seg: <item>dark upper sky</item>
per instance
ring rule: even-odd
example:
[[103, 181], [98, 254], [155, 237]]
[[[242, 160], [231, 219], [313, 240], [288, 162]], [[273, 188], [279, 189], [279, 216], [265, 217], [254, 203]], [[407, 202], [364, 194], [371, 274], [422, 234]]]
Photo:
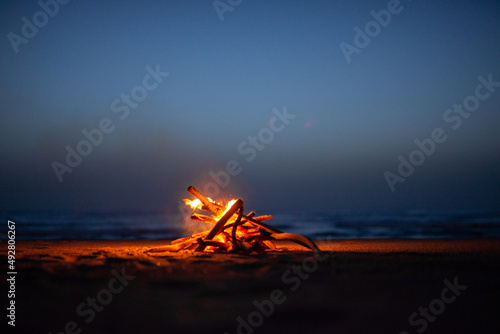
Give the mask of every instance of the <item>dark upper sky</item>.
[[[138, 210], [175, 211], [189, 184], [204, 188], [213, 180], [208, 173], [229, 169], [235, 173], [221, 193], [242, 196], [253, 209], [430, 209], [461, 209], [500, 208], [500, 181], [500, 63], [500, 4], [496, 1], [324, 1], [197, 1], [71, 1], [63, 6], [52, 0], [45, 0], [45, 13], [37, 1], [3, 1], [0, 6], [1, 108], [1, 209]], [[415, 140], [423, 141], [421, 154]]]

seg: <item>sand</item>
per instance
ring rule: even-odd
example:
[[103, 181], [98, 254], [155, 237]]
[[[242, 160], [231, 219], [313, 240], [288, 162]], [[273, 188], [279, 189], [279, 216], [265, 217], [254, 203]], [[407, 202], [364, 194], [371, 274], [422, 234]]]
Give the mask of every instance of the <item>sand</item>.
[[[315, 254], [291, 243], [281, 242], [277, 251], [254, 255], [212, 254], [185, 252], [148, 255], [144, 250], [168, 243], [168, 241], [18, 241], [16, 245], [16, 332], [59, 333], [295, 333], [401, 333], [484, 333], [499, 328], [500, 291], [497, 285], [500, 272], [500, 239], [462, 239], [318, 241], [323, 252]], [[2, 263], [6, 263], [6, 244], [2, 243]], [[2, 288], [7, 291], [8, 287], [3, 277]]]

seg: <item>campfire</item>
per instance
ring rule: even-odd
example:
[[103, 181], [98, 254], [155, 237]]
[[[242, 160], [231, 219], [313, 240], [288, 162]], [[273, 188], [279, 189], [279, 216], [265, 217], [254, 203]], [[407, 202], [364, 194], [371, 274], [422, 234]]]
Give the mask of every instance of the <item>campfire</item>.
[[[191, 186], [186, 190], [197, 198], [193, 200], [185, 199], [184, 202], [192, 208], [196, 210], [191, 219], [204, 222], [213, 227], [206, 231], [172, 241], [171, 244], [151, 249], [147, 252], [176, 252], [182, 250], [201, 252], [229, 252], [246, 253], [270, 251], [277, 249], [274, 240], [287, 240], [292, 241], [313, 251], [319, 251], [317, 245], [307, 237], [297, 234], [283, 232], [264, 223], [273, 218], [269, 215], [255, 216], [254, 211], [244, 215], [243, 203], [242, 199], [231, 200], [226, 205], [205, 196], [198, 190]], [[198, 213], [200, 210], [209, 213], [209, 215]]]

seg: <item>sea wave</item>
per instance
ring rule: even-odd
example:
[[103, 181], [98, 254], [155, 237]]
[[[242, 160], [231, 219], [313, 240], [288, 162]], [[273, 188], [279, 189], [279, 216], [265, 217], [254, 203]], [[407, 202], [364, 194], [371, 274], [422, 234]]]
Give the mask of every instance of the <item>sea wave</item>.
[[[315, 239], [387, 238], [500, 238], [500, 211], [437, 211], [433, 212], [412, 210], [396, 212], [336, 212], [316, 211], [294, 212], [276, 212], [269, 224], [285, 232], [302, 234]], [[39, 212], [16, 212], [7, 214], [8, 219], [16, 222], [16, 239], [149, 239], [153, 240], [172, 239], [187, 235], [185, 228], [176, 215], [156, 213], [81, 213]]]

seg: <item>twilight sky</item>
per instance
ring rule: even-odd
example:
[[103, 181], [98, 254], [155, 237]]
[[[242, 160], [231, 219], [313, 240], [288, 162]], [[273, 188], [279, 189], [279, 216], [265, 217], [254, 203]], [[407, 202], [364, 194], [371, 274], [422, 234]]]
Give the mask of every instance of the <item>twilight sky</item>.
[[240, 1], [210, 1], [70, 1], [64, 5], [54, 0], [41, 0], [42, 6], [36, 1], [2, 1], [0, 6], [1, 56], [0, 96], [1, 210], [147, 210], [174, 212], [188, 185], [212, 189], [210, 171], [219, 176], [221, 194], [244, 197], [246, 206], [259, 212], [265, 209], [330, 209], [347, 210], [424, 209], [498, 209], [500, 201], [500, 4], [496, 1]]

